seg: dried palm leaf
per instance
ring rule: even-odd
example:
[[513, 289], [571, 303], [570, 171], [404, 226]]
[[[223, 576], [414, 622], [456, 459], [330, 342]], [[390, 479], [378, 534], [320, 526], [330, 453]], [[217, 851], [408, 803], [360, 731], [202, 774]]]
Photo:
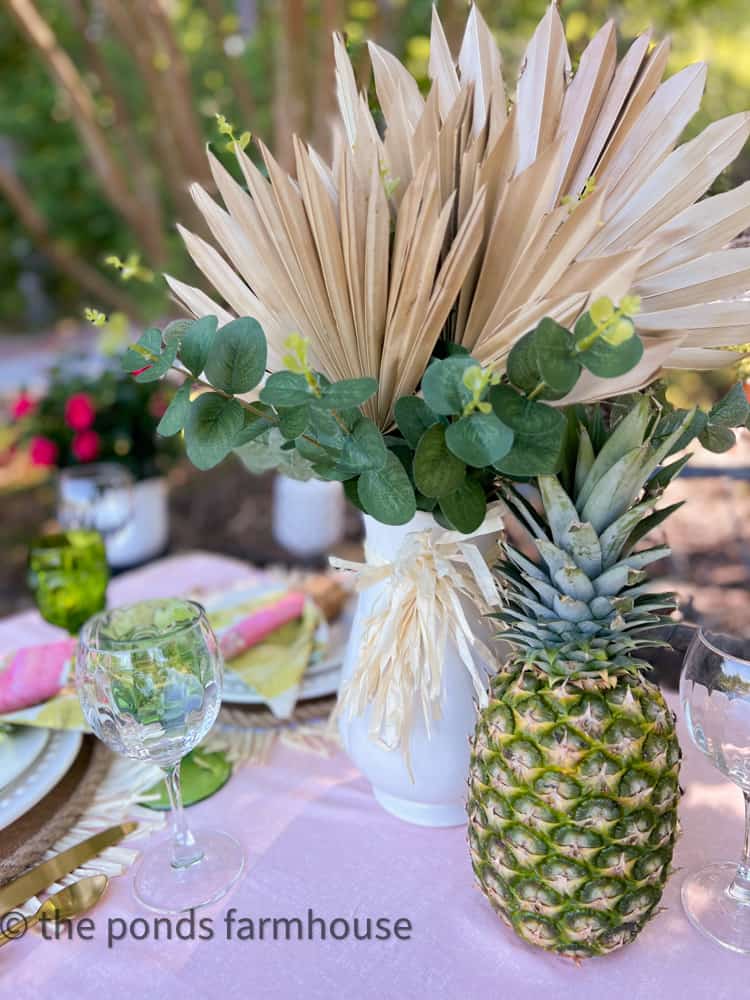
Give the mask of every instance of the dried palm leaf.
[[[601, 293], [617, 298], [633, 287], [644, 299], [636, 324], [645, 342], [640, 366], [620, 379], [602, 380], [585, 373], [570, 400], [587, 401], [641, 387], [667, 367], [719, 367], [737, 357], [719, 348], [750, 340], [750, 257], [747, 250], [725, 248], [750, 222], [750, 184], [700, 201], [715, 178], [739, 153], [750, 134], [750, 116], [737, 114], [715, 123], [690, 142], [677, 146], [680, 134], [699, 106], [707, 72], [702, 64], [691, 66], [662, 82], [669, 50], [666, 41], [649, 52], [650, 34], [638, 37], [617, 66], [614, 26], [608, 22], [589, 43], [573, 76], [560, 15], [552, 4], [528, 44], [517, 85], [515, 104], [508, 115], [500, 52], [477, 8], [472, 6], [457, 58], [452, 55], [437, 13], [433, 13], [429, 67], [432, 89], [424, 97], [405, 68], [381, 47], [370, 45], [375, 87], [386, 128], [381, 135], [364, 93], [359, 92], [342, 38], [333, 38], [340, 120], [335, 129], [332, 164], [296, 139], [294, 177], [288, 176], [261, 146], [267, 178], [241, 149], [236, 151], [247, 191], [212, 157], [210, 167], [225, 209], [195, 185], [193, 195], [208, 224], [216, 247], [181, 229], [188, 251], [230, 309], [256, 316], [267, 330], [273, 367], [289, 332], [303, 333], [321, 370], [332, 378], [367, 375], [379, 378], [380, 391], [368, 410], [383, 428], [391, 423], [395, 398], [415, 391], [439, 337], [457, 341], [481, 361], [502, 368], [513, 344], [546, 314], [569, 324]], [[231, 314], [202, 293], [169, 278], [174, 295], [194, 314]]]

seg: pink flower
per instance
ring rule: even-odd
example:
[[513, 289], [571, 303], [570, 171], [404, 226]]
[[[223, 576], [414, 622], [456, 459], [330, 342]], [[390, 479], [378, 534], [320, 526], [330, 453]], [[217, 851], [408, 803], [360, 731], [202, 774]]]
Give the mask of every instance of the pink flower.
[[75, 435], [72, 442], [71, 449], [74, 456], [80, 462], [89, 462], [95, 460], [99, 454], [100, 442], [99, 435], [94, 431], [86, 429], [80, 432]]
[[27, 392], [22, 392], [14, 401], [11, 407], [11, 415], [14, 420], [19, 420], [31, 414], [36, 408], [36, 402]]
[[91, 397], [85, 393], [78, 393], [69, 397], [65, 405], [65, 420], [68, 426], [75, 431], [86, 431], [93, 425], [96, 413]]
[[39, 467], [49, 467], [55, 465], [58, 457], [58, 447], [55, 442], [48, 438], [39, 436], [32, 439], [29, 452], [32, 464]]

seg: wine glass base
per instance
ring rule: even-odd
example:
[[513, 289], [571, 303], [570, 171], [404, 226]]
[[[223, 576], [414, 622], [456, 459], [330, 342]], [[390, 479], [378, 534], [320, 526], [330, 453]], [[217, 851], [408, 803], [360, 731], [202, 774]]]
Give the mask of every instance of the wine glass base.
[[170, 838], [144, 853], [136, 871], [133, 887], [134, 898], [149, 909], [161, 913], [179, 913], [214, 903], [224, 896], [241, 875], [245, 866], [245, 853], [240, 844], [232, 837], [224, 832], [198, 829], [194, 834], [196, 842], [203, 852], [201, 860], [186, 868], [172, 867], [172, 842]]
[[738, 953], [750, 953], [750, 905], [745, 905], [737, 901], [729, 894], [728, 889], [737, 871], [737, 863], [723, 862], [709, 865], [687, 877], [683, 883], [681, 892], [683, 907], [690, 922], [696, 929], [721, 946]]

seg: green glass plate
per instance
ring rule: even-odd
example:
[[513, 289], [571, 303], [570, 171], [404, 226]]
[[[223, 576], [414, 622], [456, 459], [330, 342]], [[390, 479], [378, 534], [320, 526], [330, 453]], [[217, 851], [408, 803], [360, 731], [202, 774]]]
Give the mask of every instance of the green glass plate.
[[[181, 784], [183, 796], [183, 804], [187, 807], [210, 797], [225, 785], [232, 773], [232, 765], [223, 752], [207, 752], [197, 747], [181, 761]], [[148, 794], [157, 794], [158, 798], [142, 804], [149, 808], [163, 811], [169, 809], [169, 802], [164, 781], [160, 781], [149, 790]]]

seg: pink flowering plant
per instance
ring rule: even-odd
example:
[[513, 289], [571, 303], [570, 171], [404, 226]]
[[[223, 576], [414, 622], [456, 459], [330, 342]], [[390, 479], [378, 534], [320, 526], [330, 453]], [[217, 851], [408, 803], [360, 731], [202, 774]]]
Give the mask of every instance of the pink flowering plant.
[[156, 429], [172, 398], [172, 391], [166, 383], [138, 383], [123, 373], [116, 357], [97, 375], [85, 374], [74, 360], [52, 369], [46, 392], [38, 397], [25, 390], [10, 400], [7, 409], [7, 419], [13, 428], [17, 447], [26, 448], [32, 464], [40, 467], [59, 468], [99, 461], [117, 461], [125, 464], [139, 480], [161, 473], [179, 450], [175, 441], [157, 436]]

